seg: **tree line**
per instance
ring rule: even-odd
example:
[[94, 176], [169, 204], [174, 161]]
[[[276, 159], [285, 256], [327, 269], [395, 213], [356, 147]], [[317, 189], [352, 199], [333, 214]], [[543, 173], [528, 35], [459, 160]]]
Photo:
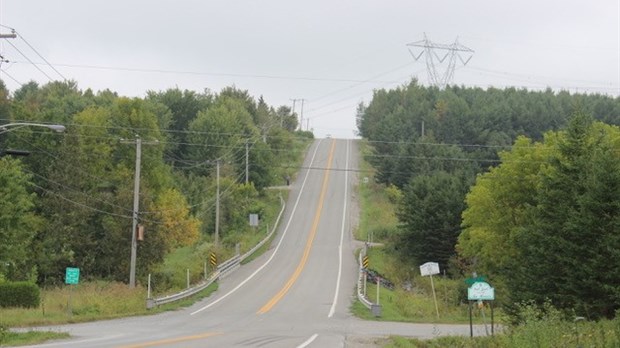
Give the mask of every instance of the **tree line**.
[[620, 183], [619, 150], [620, 98], [601, 95], [573, 94], [548, 90], [541, 92], [514, 89], [486, 89], [449, 86], [444, 90], [422, 86], [414, 80], [410, 84], [391, 90], [376, 90], [371, 103], [358, 107], [358, 130], [374, 150], [367, 157], [377, 170], [377, 180], [401, 191], [398, 207], [399, 229], [392, 234], [390, 245], [405, 262], [418, 264], [434, 260], [454, 276], [470, 276], [473, 271], [487, 276], [508, 311], [516, 304], [529, 301], [542, 306], [547, 300], [559, 308], [590, 318], [611, 317], [620, 306], [620, 283], [617, 279], [617, 270], [620, 259]]
[[282, 183], [290, 165], [300, 154], [293, 151], [299, 139], [296, 116], [288, 106], [271, 107], [261, 97], [256, 99], [244, 90], [229, 86], [217, 93], [206, 90], [201, 93], [185, 90], [149, 91], [144, 98], [127, 98], [110, 91], [80, 90], [74, 82], [52, 82], [42, 86], [31, 82], [10, 93], [0, 80], [0, 124], [20, 122], [66, 125], [66, 132], [60, 133], [37, 127], [20, 127], [0, 134], [0, 150], [19, 149], [31, 152], [27, 157], [1, 156], [0, 165], [0, 279], [15, 280], [33, 279], [42, 284], [62, 283], [66, 266], [78, 266], [91, 278], [124, 281], [128, 279], [137, 137], [142, 140], [139, 223], [145, 227], [145, 238], [138, 245], [138, 275], [142, 276], [161, 262], [166, 254], [175, 248], [201, 242], [212, 243], [215, 219], [216, 166], [220, 165], [221, 206], [220, 229], [223, 236], [222, 242], [234, 245], [236, 236], [229, 232], [247, 229], [247, 216], [251, 213], [262, 214], [264, 207], [261, 198], [267, 186]]

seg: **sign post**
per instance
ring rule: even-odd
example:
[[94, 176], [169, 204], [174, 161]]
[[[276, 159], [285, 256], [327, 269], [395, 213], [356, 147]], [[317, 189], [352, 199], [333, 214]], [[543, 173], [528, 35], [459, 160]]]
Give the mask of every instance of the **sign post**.
[[[473, 283], [468, 289], [467, 293], [469, 302], [470, 328], [470, 336], [473, 337], [472, 311], [471, 306], [471, 301], [478, 301], [480, 304], [483, 301], [493, 301], [495, 298], [494, 289], [487, 282], [478, 280]], [[491, 304], [491, 332], [493, 336], [494, 331], [494, 327], [493, 309]]]
[[[66, 270], [65, 279], [65, 283], [69, 285], [77, 285], [79, 282], [80, 273], [80, 269], [79, 268], [67, 267]], [[72, 314], [71, 305], [71, 296], [73, 289], [71, 286], [68, 298], [67, 306], [68, 314], [70, 315]]]
[[441, 273], [440, 272], [438, 263], [432, 262], [428, 262], [420, 266], [420, 272], [422, 276], [424, 276], [429, 275], [430, 277], [433, 295], [436, 311], [437, 318], [439, 318], [438, 306], [434, 284], [432, 275]]

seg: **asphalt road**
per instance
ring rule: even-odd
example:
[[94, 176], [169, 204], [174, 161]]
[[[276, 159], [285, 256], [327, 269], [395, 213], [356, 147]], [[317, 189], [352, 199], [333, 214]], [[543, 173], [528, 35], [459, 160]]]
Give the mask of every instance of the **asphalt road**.
[[[52, 327], [46, 329], [68, 332], [72, 335], [71, 339], [43, 344], [36, 347], [326, 347], [363, 346], [367, 338], [397, 335], [427, 338], [449, 334], [468, 335], [469, 326], [372, 322], [356, 319], [350, 315], [348, 309], [354, 299], [358, 266], [355, 259], [351, 228], [356, 218], [351, 206], [354, 186], [357, 182], [357, 173], [349, 170], [358, 168], [356, 142], [349, 140], [324, 139], [315, 141], [310, 148], [299, 176], [292, 185], [286, 212], [270, 250], [250, 263], [243, 266], [221, 281], [218, 291], [208, 298], [188, 308], [156, 315]], [[481, 335], [483, 328], [476, 327], [476, 335]]]

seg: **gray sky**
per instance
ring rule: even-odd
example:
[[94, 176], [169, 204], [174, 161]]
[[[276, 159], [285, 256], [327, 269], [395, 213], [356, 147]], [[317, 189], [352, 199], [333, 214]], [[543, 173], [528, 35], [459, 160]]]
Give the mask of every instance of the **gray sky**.
[[[620, 0], [522, 0], [518, 1], [486, 0], [392, 0], [301, 1], [285, 0], [232, 0], [220, 1], [198, 0], [123, 0], [55, 0], [0, 0], [0, 29], [0, 34], [11, 32], [6, 27], [14, 28], [24, 38], [0, 41], [0, 53], [11, 62], [1, 64], [0, 77], [12, 91], [31, 80], [44, 84], [50, 80], [27, 60], [40, 64], [44, 62], [27, 44], [32, 46], [66, 78], [76, 80], [81, 89], [110, 89], [122, 95], [143, 97], [147, 91], [174, 88], [202, 91], [206, 88], [216, 92], [229, 85], [248, 90], [255, 97], [262, 95], [270, 106], [293, 105], [291, 99], [304, 99], [304, 117], [317, 136], [355, 137], [355, 109], [359, 103], [370, 101], [373, 89], [397, 87], [416, 77], [424, 84], [428, 83], [425, 60], [414, 61], [405, 44], [423, 39], [424, 32], [433, 42], [450, 44], [458, 37], [460, 43], [474, 50], [475, 54], [467, 65], [458, 64], [452, 82], [468, 86], [523, 87], [538, 90], [546, 87], [582, 92], [594, 92], [620, 96]], [[53, 79], [61, 77], [44, 63], [38, 67]], [[8, 41], [20, 50], [28, 59], [11, 46]], [[295, 110], [300, 113], [300, 101]]]

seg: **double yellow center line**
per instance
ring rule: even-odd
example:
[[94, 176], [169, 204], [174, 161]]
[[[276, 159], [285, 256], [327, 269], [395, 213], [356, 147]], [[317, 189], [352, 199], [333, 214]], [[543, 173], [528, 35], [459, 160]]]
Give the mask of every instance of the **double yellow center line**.
[[335, 140], [332, 140], [332, 142], [328, 158], [328, 161], [323, 180], [322, 187], [315, 215], [314, 219], [301, 260], [300, 261], [295, 270], [282, 289], [265, 304], [256, 314], [263, 314], [269, 311], [283, 298], [298, 278], [305, 267], [318, 227], [325, 197], [327, 190], [329, 178], [335, 147]]

